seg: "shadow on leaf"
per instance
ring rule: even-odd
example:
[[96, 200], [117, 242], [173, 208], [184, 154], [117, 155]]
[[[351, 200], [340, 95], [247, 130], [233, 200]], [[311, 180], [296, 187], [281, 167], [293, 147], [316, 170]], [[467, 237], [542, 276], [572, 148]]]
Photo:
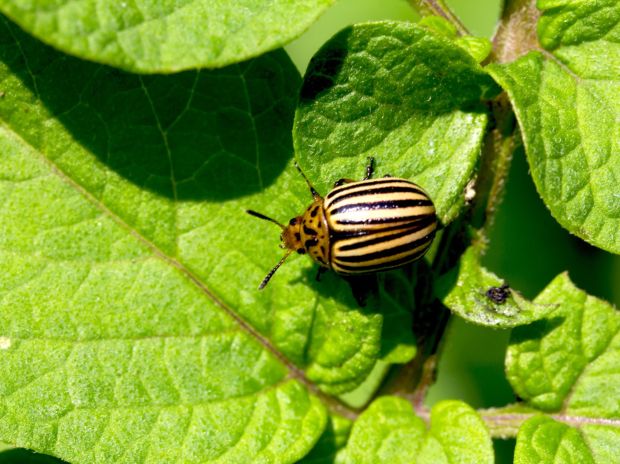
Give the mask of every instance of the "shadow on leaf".
[[517, 327], [514, 328], [511, 334], [510, 344], [520, 344], [529, 341], [538, 341], [544, 338], [561, 325], [562, 325], [566, 317], [560, 316], [554, 316], [547, 318], [538, 320], [526, 325]]
[[[285, 51], [279, 50], [245, 62], [219, 69], [184, 72], [173, 75], [136, 75], [65, 55], [32, 38], [4, 18], [0, 22], [0, 58], [51, 114], [42, 116], [59, 121], [70, 135], [70, 140], [54, 125], [41, 127], [42, 114], [36, 115], [30, 97], [16, 98], [7, 92], [0, 115], [9, 122], [15, 109], [4, 105], [19, 105], [18, 110], [31, 114], [33, 128], [14, 128], [34, 147], [56, 162], [61, 170], [76, 163], [89, 164], [91, 153], [110, 169], [139, 187], [167, 197], [183, 200], [227, 200], [260, 191], [273, 182], [285, 167], [293, 152], [291, 131], [300, 77]], [[93, 176], [106, 176], [101, 172], [93, 172]]]
[[66, 462], [48, 455], [40, 454], [21, 448], [15, 448], [0, 452], [0, 464], [62, 464]]

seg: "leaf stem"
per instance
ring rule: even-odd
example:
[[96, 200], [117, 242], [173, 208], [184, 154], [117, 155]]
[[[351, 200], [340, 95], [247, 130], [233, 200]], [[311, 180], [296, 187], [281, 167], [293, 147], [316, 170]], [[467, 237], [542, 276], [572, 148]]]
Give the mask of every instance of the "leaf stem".
[[442, 17], [454, 25], [459, 35], [464, 36], [471, 35], [469, 31], [456, 15], [450, 9], [443, 0], [410, 0], [412, 7], [418, 11], [422, 15], [434, 15]]
[[476, 193], [471, 215], [471, 223], [477, 230], [476, 240], [480, 240], [483, 250], [486, 243], [486, 237], [493, 223], [496, 212], [502, 200], [514, 150], [517, 144], [517, 131], [516, 120], [506, 93], [502, 93], [497, 99], [490, 103], [490, 108], [493, 127], [487, 132], [482, 148], [481, 163], [474, 188]]
[[[520, 427], [527, 420], [538, 415], [542, 415], [542, 412], [514, 412], [515, 405], [511, 405], [503, 408], [493, 408], [478, 410], [478, 412], [488, 428], [490, 433], [493, 438], [515, 438]], [[562, 423], [579, 428], [586, 425], [602, 425], [620, 428], [620, 419], [595, 418], [584, 416], [577, 416], [562, 414], [544, 414], [548, 417]]]

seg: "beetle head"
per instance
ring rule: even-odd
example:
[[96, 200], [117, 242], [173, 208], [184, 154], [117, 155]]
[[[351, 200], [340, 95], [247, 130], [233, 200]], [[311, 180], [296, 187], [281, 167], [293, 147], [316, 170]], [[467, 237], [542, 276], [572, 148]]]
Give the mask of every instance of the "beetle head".
[[281, 240], [281, 247], [287, 249], [287, 251], [280, 261], [275, 265], [265, 277], [257, 289], [261, 290], [265, 287], [279, 267], [283, 264], [293, 251], [303, 254], [305, 250], [302, 243], [300, 234], [302, 217], [296, 217], [290, 220], [288, 227], [271, 218], [252, 210], [246, 210], [247, 213], [260, 219], [266, 220], [279, 226], [283, 230], [280, 236]]
[[301, 240], [301, 230], [302, 216], [292, 218], [289, 222], [289, 225], [284, 227], [281, 236], [281, 247], [294, 251], [296, 251], [300, 254], [304, 254], [305, 250], [303, 244]]

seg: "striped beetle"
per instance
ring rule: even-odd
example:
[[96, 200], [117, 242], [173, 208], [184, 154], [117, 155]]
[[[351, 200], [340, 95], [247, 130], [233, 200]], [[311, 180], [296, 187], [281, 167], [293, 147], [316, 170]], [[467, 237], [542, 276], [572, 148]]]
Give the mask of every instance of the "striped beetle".
[[277, 224], [281, 229], [281, 247], [287, 249], [286, 254], [265, 277], [259, 286], [259, 290], [263, 289], [277, 270], [293, 251], [308, 255], [320, 265], [318, 278], [322, 272], [331, 269], [342, 276], [352, 276], [373, 273], [399, 267], [422, 257], [428, 249], [434, 237], [437, 226], [437, 220], [434, 205], [426, 192], [419, 186], [405, 179], [388, 176], [371, 181], [374, 158], [369, 158], [365, 177], [360, 182], [342, 178], [335, 183], [333, 188], [323, 199], [313, 187], [300, 168], [296, 166], [306, 182], [314, 200], [302, 215], [292, 218], [286, 226], [273, 219], [255, 211], [246, 210], [251, 215]]

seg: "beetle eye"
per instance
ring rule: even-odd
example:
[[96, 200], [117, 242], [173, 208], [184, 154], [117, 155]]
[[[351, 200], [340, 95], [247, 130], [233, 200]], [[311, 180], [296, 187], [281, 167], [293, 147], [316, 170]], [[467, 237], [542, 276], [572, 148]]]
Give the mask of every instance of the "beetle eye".
[[289, 222], [290, 225], [296, 225], [297, 221], [297, 218], [292, 218]]

